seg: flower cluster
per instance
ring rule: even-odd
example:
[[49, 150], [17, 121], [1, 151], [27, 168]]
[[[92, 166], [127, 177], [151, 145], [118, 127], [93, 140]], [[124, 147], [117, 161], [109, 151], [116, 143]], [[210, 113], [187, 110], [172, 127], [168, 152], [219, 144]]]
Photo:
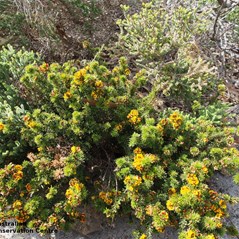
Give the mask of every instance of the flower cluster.
[[169, 116], [169, 120], [175, 130], [179, 129], [183, 121], [182, 117], [178, 112], [174, 112]]
[[141, 171], [143, 170], [142, 161], [144, 158], [144, 156], [141, 150], [139, 149], [134, 151], [137, 153], [135, 154], [134, 159], [133, 166], [134, 166], [136, 170]]
[[65, 196], [67, 199], [67, 204], [68, 204], [73, 207], [75, 207], [81, 204], [82, 200], [83, 199], [84, 199], [86, 193], [84, 185], [77, 180], [79, 179], [74, 178], [69, 181], [69, 186], [70, 186], [67, 190], [66, 189]]
[[[152, 227], [159, 232], [163, 232], [165, 227], [173, 225], [177, 226], [182, 220], [186, 222], [179, 235], [179, 239], [194, 238], [215, 238], [214, 233], [217, 234], [223, 227], [223, 219], [226, 215], [227, 207], [227, 202], [235, 199], [225, 194], [221, 194], [209, 189], [207, 184], [210, 173], [214, 170], [226, 169], [230, 170], [239, 156], [238, 150], [227, 148], [227, 136], [221, 134], [222, 129], [211, 122], [207, 121], [177, 112], [170, 112], [162, 114], [162, 118], [157, 120], [158, 123], [151, 119], [147, 120], [145, 125], [140, 125], [138, 130], [132, 136], [130, 140], [130, 146], [135, 147], [133, 157], [120, 158], [116, 161], [118, 178], [124, 178], [125, 188], [125, 193], [132, 208], [135, 212], [135, 216], [152, 229]], [[210, 144], [197, 142], [206, 136]], [[227, 160], [230, 154], [231, 159]], [[228, 130], [226, 134], [230, 134]], [[185, 225], [193, 225], [189, 227]]]
[[76, 85], [80, 85], [84, 83], [84, 78], [89, 68], [87, 67], [85, 68], [84, 68], [80, 70], [75, 73], [73, 79], [73, 83]]
[[139, 118], [139, 114], [138, 110], [134, 109], [132, 110], [131, 110], [129, 114], [127, 116], [128, 121], [132, 124], [134, 125], [139, 123], [141, 120], [140, 116]]
[[142, 178], [136, 175], [131, 175], [126, 177], [125, 176], [124, 182], [126, 186], [127, 189], [132, 192], [135, 190], [137, 190], [137, 188], [141, 185], [142, 181]]
[[122, 193], [119, 191], [113, 191], [107, 192], [101, 191], [99, 194], [99, 198], [104, 201], [107, 205], [111, 205], [113, 202], [115, 197], [119, 196]]
[[22, 179], [23, 176], [22, 167], [21, 165], [15, 165], [14, 170], [13, 176], [14, 180], [18, 181]]
[[189, 184], [194, 185], [194, 186], [199, 184], [199, 181], [196, 175], [194, 174], [190, 174], [187, 176], [187, 180]]

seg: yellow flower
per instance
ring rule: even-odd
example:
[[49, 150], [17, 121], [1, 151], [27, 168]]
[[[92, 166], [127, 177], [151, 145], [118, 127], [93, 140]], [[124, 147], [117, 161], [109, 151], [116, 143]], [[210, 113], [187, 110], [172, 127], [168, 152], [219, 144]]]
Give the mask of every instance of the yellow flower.
[[193, 194], [199, 198], [200, 198], [201, 194], [201, 191], [199, 190], [193, 190]]
[[138, 115], [139, 117], [139, 113], [136, 109], [132, 109], [134, 110], [131, 110], [129, 114], [127, 115], [127, 119], [128, 119], [130, 123], [135, 124], [139, 123], [141, 120], [140, 116], [139, 118]]
[[169, 217], [168, 213], [167, 212], [163, 210], [163, 211], [160, 212], [160, 218], [165, 221], [168, 221]]
[[80, 151], [80, 147], [74, 146], [71, 147], [71, 152], [74, 154]]
[[133, 166], [137, 171], [141, 172], [143, 169], [143, 167], [140, 161], [135, 161], [133, 162]]
[[131, 71], [127, 68], [125, 71], [125, 75], [128, 75], [126, 76], [130, 75]]
[[72, 187], [73, 187], [80, 182], [77, 180], [79, 179], [73, 178], [69, 181], [69, 185]]
[[217, 192], [213, 190], [209, 190], [210, 197], [214, 200], [218, 197], [218, 193]]
[[31, 120], [31, 121], [27, 123], [27, 126], [31, 128], [34, 128], [36, 126], [36, 122]]
[[169, 211], [173, 211], [175, 209], [174, 205], [172, 201], [168, 200], [166, 203], [167, 208]]
[[135, 187], [139, 186], [142, 182], [142, 181], [141, 177], [137, 176], [134, 177], [134, 182], [133, 186]]
[[142, 152], [142, 150], [138, 147], [134, 149], [134, 153], [137, 154], [143, 153]]
[[15, 165], [14, 168], [16, 171], [22, 171], [22, 169], [23, 169], [21, 165]]
[[74, 193], [72, 189], [67, 189], [65, 195], [67, 199], [70, 199], [73, 195]]
[[131, 176], [126, 176], [124, 180], [124, 183], [127, 184], [129, 183], [131, 178], [129, 177]]
[[113, 68], [112, 73], [116, 74], [119, 73], [119, 69], [120, 70], [118, 66], [117, 66]]
[[40, 153], [43, 149], [43, 147], [38, 147], [37, 149]]
[[226, 209], [227, 207], [227, 206], [224, 200], [220, 200], [219, 203], [219, 204], [222, 209]]
[[133, 190], [134, 192], [134, 189], [131, 185], [130, 187], [129, 185], [128, 190], [132, 192]]
[[85, 186], [81, 183], [77, 183], [73, 186], [75, 190], [80, 191], [81, 191], [81, 189]]
[[138, 153], [140, 154], [136, 154], [136, 156], [134, 158], [133, 166], [137, 169], [135, 170], [142, 171], [143, 167], [142, 166], [142, 159], [144, 159], [144, 157], [142, 153]]
[[168, 191], [169, 196], [170, 195], [172, 195], [176, 194], [176, 189], [174, 188], [170, 188]]
[[56, 216], [51, 215], [50, 217], [49, 215], [48, 221], [51, 223], [56, 223], [58, 219], [57, 218]]
[[165, 229], [164, 227], [158, 227], [154, 228], [159, 232], [162, 233], [166, 230]]
[[17, 172], [13, 174], [13, 178], [18, 181], [21, 179], [22, 179], [23, 175], [23, 172], [21, 171], [17, 171]]
[[176, 120], [174, 119], [178, 118], [179, 115], [178, 112], [174, 112], [169, 116], [170, 120]]
[[88, 68], [86, 68], [88, 67], [84, 68], [76, 72], [73, 77], [73, 82], [78, 85], [82, 84], [85, 76], [87, 72]]
[[30, 192], [32, 188], [31, 187], [30, 183], [29, 182], [26, 186], [27, 191]]
[[188, 230], [186, 235], [186, 239], [196, 239], [196, 233], [194, 231], [190, 230]]
[[161, 133], [163, 133], [164, 129], [161, 125], [162, 124], [157, 124], [156, 129], [157, 127], [157, 130]]
[[182, 188], [181, 186], [180, 193], [183, 195], [187, 194], [191, 191], [190, 188], [188, 186], [183, 186]]
[[165, 119], [163, 119], [158, 123], [163, 126], [167, 125], [168, 121], [168, 120], [164, 118]]
[[72, 97], [72, 93], [71, 95], [70, 91], [66, 91], [68, 92], [65, 92], [63, 97], [65, 101]]
[[22, 208], [22, 204], [21, 201], [17, 200], [13, 203], [13, 208], [16, 209], [21, 209]]
[[130, 176], [126, 176], [124, 180], [124, 182], [127, 186], [127, 189], [130, 191], [132, 191], [142, 183], [142, 178], [138, 176], [134, 175]]
[[151, 205], [147, 205], [146, 208], [146, 214], [152, 216], [153, 212], [153, 206]]
[[155, 162], [157, 161], [157, 157], [155, 155], [151, 154], [147, 155], [147, 156], [153, 164]]
[[43, 73], [45, 73], [49, 68], [49, 64], [47, 63], [43, 63], [40, 67], [39, 65], [39, 70]]
[[182, 122], [182, 118], [179, 114], [178, 112], [173, 112], [169, 117], [170, 121], [172, 124], [174, 129], [176, 129], [176, 130], [181, 126]]
[[104, 85], [102, 81], [101, 80], [97, 80], [95, 83], [95, 86], [98, 88], [102, 88]]
[[220, 209], [219, 208], [215, 210], [216, 214], [216, 217], [220, 218], [224, 216], [224, 212]]
[[91, 94], [92, 98], [95, 100], [97, 100], [98, 96], [96, 92], [94, 90]]
[[147, 236], [144, 234], [142, 234], [139, 239], [147, 239]]
[[222, 228], [222, 224], [223, 223], [219, 222], [216, 224], [217, 228]]
[[187, 176], [187, 180], [189, 184], [194, 185], [198, 185], [199, 183], [199, 181], [196, 175], [194, 174], [190, 174]]
[[116, 131], [119, 131], [117, 132], [122, 131], [123, 127], [122, 124], [119, 124], [115, 126]]
[[29, 121], [30, 119], [31, 118], [27, 115], [26, 114], [23, 118], [24, 121]]
[[205, 165], [204, 167], [203, 165], [202, 170], [204, 173], [208, 173], [208, 169]]
[[109, 205], [113, 203], [113, 201], [111, 197], [113, 196], [112, 192], [103, 192], [103, 191], [99, 193], [99, 198], [103, 200], [105, 203]]
[[18, 223], [24, 223], [29, 217], [25, 211], [20, 211], [20, 215], [15, 217]]
[[5, 126], [1, 121], [0, 123], [0, 131], [2, 131], [5, 127]]
[[205, 239], [215, 239], [215, 236], [212, 234], [210, 234], [206, 236]]

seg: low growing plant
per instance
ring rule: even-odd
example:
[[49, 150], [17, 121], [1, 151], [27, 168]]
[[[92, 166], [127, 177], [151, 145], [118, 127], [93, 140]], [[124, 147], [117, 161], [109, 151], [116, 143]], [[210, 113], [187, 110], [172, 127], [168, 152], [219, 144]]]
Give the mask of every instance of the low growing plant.
[[[224, 222], [224, 218], [228, 216], [227, 208], [227, 204], [236, 202], [239, 200], [226, 194], [220, 193], [210, 187], [209, 180], [216, 171], [226, 171], [235, 174], [238, 172], [239, 152], [233, 146], [233, 139], [232, 134], [236, 133], [236, 129], [226, 126], [218, 126], [209, 119], [205, 119], [201, 117], [196, 118], [178, 111], [173, 111], [167, 110], [156, 118], [146, 118], [144, 122], [137, 128], [130, 139], [129, 145], [134, 148], [133, 153], [116, 160], [117, 168], [117, 176], [123, 183], [123, 187], [121, 191], [120, 199], [116, 199], [111, 209], [109, 206], [105, 211], [107, 216], [114, 216], [118, 211], [118, 209], [129, 203], [135, 215], [143, 224], [148, 226], [148, 236], [152, 230], [162, 232], [169, 226], [175, 226], [180, 228], [179, 239], [199, 238], [216, 238], [225, 231]], [[238, 176], [234, 176], [236, 182]]]
[[166, 7], [162, 0], [158, 0], [147, 3], [143, 3], [142, 8], [138, 13], [130, 15], [128, 6], [123, 7], [125, 18], [117, 22], [121, 30], [118, 43], [119, 48], [131, 57], [137, 67], [145, 69], [150, 83], [154, 86], [159, 97], [165, 101], [167, 105], [174, 106], [176, 101], [178, 106], [185, 110], [191, 110], [192, 103], [195, 99], [204, 105], [217, 99], [217, 86], [222, 83], [217, 79], [215, 72], [215, 68], [207, 61], [203, 58], [200, 48], [197, 43], [196, 39], [207, 31], [208, 24], [208, 13], [201, 9], [201, 5], [194, 8], [188, 1], [178, 5], [176, 3], [171, 7]]
[[[1, 181], [0, 185], [1, 193], [0, 201], [1, 209], [1, 220], [14, 217], [19, 222], [27, 222], [29, 227], [38, 227], [42, 231], [50, 227], [66, 228], [74, 218], [82, 219], [83, 214], [79, 209], [87, 195], [94, 193], [94, 178], [100, 178], [103, 186], [108, 184], [109, 174], [105, 178], [103, 170], [107, 170], [111, 175], [116, 155], [124, 155], [128, 148], [128, 139], [133, 131], [133, 125], [137, 124], [142, 120], [137, 109], [144, 100], [135, 93], [145, 82], [144, 73], [140, 72], [133, 76], [128, 67], [125, 58], [121, 58], [118, 65], [111, 70], [95, 61], [91, 62], [80, 69], [76, 68], [71, 61], [62, 65], [55, 63], [50, 64], [44, 63], [40, 65], [34, 64], [29, 65], [25, 68], [25, 72], [21, 79], [21, 86], [24, 91], [24, 98], [34, 110], [25, 113], [14, 126], [2, 119], [0, 127], [1, 140], [8, 140], [4, 137], [9, 136], [8, 130], [17, 130], [20, 134], [21, 139], [20, 144], [25, 144], [30, 146], [25, 152], [28, 156], [20, 158], [16, 161], [4, 160], [0, 172]], [[3, 109], [6, 115], [7, 110]]]
[[[133, 74], [130, 70], [126, 58], [120, 58], [119, 63], [112, 69], [95, 61], [83, 63], [79, 66], [79, 62], [67, 62], [63, 65], [34, 62], [26, 66], [18, 84], [22, 91], [20, 95], [27, 108], [5, 102], [6, 94], [2, 97], [0, 120], [1, 159], [0, 178], [0, 221], [13, 217], [20, 223], [26, 222], [29, 228], [38, 228], [44, 233], [50, 227], [67, 229], [75, 219], [83, 223], [87, 218], [82, 209], [85, 204], [93, 205], [113, 219], [117, 213], [132, 213], [148, 228], [139, 238], [150, 238], [152, 232], [163, 232], [166, 226], [179, 226], [179, 239], [207, 238], [212, 239], [225, 231], [223, 218], [227, 216], [227, 203], [238, 202], [237, 198], [217, 192], [209, 186], [209, 181], [215, 172], [222, 171], [234, 174], [234, 181], [238, 183], [239, 152], [234, 147], [233, 135], [239, 133], [236, 129], [227, 124], [225, 120], [227, 107], [220, 102], [204, 107], [199, 100], [192, 102], [192, 114], [169, 108], [160, 112], [154, 109], [152, 102], [155, 98], [155, 91], [144, 95], [143, 88], [147, 82], [145, 69]], [[216, 97], [224, 87], [215, 88]]]

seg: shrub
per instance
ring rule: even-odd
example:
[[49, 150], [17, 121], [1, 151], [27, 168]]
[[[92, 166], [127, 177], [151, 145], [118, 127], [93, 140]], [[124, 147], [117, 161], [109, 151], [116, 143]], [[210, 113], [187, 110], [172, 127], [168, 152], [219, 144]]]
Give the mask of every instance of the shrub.
[[[0, 171], [1, 183], [1, 218], [15, 217], [19, 222], [27, 222], [30, 227], [38, 227], [43, 231], [48, 227], [54, 226], [64, 228], [75, 218], [82, 218], [83, 214], [79, 209], [87, 195], [94, 193], [94, 178], [102, 178], [102, 185], [107, 185], [109, 176], [105, 178], [103, 169], [112, 173], [115, 158], [120, 155], [124, 155], [128, 149], [128, 140], [133, 131], [133, 126], [141, 122], [140, 106], [145, 100], [136, 94], [136, 90], [146, 82], [142, 71], [133, 76], [129, 70], [125, 59], [121, 58], [118, 65], [111, 70], [95, 61], [86, 65], [78, 70], [71, 61], [61, 65], [54, 63], [50, 65], [44, 63], [40, 65], [34, 64], [29, 65], [25, 68], [25, 72], [21, 79], [25, 100], [35, 109], [26, 113], [12, 129], [19, 131], [21, 138], [21, 144], [27, 144], [32, 148], [26, 149], [27, 157], [19, 159], [17, 163], [5, 161]], [[6, 130], [4, 121], [2, 125], [3, 137]]]
[[[109, 217], [114, 217], [117, 212], [133, 212], [148, 228], [143, 236], [150, 236], [153, 230], [160, 232], [167, 226], [174, 225], [180, 227], [179, 238], [213, 238], [224, 230], [222, 219], [227, 215], [226, 204], [238, 200], [226, 194], [220, 194], [209, 187], [208, 181], [215, 171], [224, 170], [234, 174], [238, 168], [238, 151], [233, 148], [233, 134], [239, 132], [224, 123], [226, 106], [219, 103], [204, 109], [199, 102], [194, 101], [191, 115], [175, 110], [168, 109], [160, 113], [153, 108], [152, 102], [154, 94], [143, 97], [141, 90], [146, 83], [144, 70], [134, 74], [130, 72], [126, 59], [121, 57], [118, 64], [111, 70], [95, 61], [83, 64], [79, 70], [73, 62], [67, 62], [62, 65], [55, 63], [30, 64], [26, 67], [20, 81], [20, 85], [24, 92], [22, 100], [30, 107], [28, 111], [18, 107], [9, 108], [9, 104], [2, 103], [0, 130], [3, 157], [8, 146], [8, 156], [2, 162], [0, 173], [0, 190], [1, 220], [14, 217], [19, 222], [26, 222], [29, 227], [38, 227], [43, 233], [48, 227], [66, 228], [76, 219], [84, 223], [85, 215], [82, 210], [83, 205], [89, 203], [105, 213]], [[13, 135], [14, 130], [18, 132], [17, 137]], [[237, 183], [239, 177], [236, 173], [235, 180]], [[10, 158], [14, 153], [15, 159]]]
[[26, 51], [23, 47], [22, 49], [18, 51], [11, 46], [12, 45], [7, 45], [7, 47], [3, 47], [1, 51], [0, 52], [0, 75], [1, 79], [0, 86], [0, 96], [1, 101], [3, 100], [7, 100], [8, 102], [12, 101], [14, 102], [11, 103], [16, 105], [23, 102], [20, 99], [20, 94], [19, 89], [17, 89], [19, 85], [19, 79], [22, 75], [24, 71], [25, 66], [29, 65], [27, 64], [35, 63], [40, 61], [40, 57], [39, 55], [32, 52]]
[[167, 110], [156, 119], [145, 119], [146, 123], [141, 125], [133, 134], [130, 140], [130, 146], [134, 149], [133, 153], [116, 160], [117, 168], [117, 175], [124, 185], [121, 191], [121, 200], [115, 200], [112, 209], [108, 207], [105, 211], [106, 215], [110, 216], [114, 216], [118, 209], [129, 203], [135, 215], [143, 224], [148, 226], [148, 233], [153, 229], [159, 232], [163, 232], [166, 226], [175, 226], [180, 228], [179, 239], [192, 238], [215, 238], [224, 231], [223, 226], [223, 218], [227, 216], [227, 203], [237, 202], [237, 199], [225, 194], [216, 192], [208, 184], [209, 180], [215, 171], [227, 170], [228, 172], [237, 173], [239, 153], [233, 146], [233, 139], [232, 134], [236, 132], [235, 129], [227, 126], [216, 126], [210, 119], [206, 120], [202, 117], [195, 118], [178, 111], [173, 111]]
[[141, 11], [132, 15], [128, 12], [128, 7], [124, 6], [125, 19], [121, 20], [117, 22], [121, 29], [118, 45], [129, 55], [129, 57], [135, 59], [135, 64], [141, 68], [145, 68], [150, 81], [155, 87], [156, 92], [171, 105], [175, 105], [175, 102], [184, 109], [191, 110], [193, 100], [196, 100], [204, 104], [211, 102], [217, 97], [217, 88], [220, 83], [215, 74], [215, 69], [202, 56], [201, 51], [195, 40], [207, 30], [208, 12], [203, 11], [199, 15], [200, 6], [194, 8], [186, 1], [182, 6], [168, 7], [163, 7], [162, 1], [154, 1], [142, 5]]
[[20, 129], [24, 126], [23, 119], [24, 115], [28, 112], [29, 106], [25, 100], [20, 96], [22, 95], [21, 88], [18, 81], [22, 74], [26, 65], [39, 61], [40, 61], [40, 57], [32, 52], [27, 52], [24, 48], [18, 51], [15, 50], [12, 46], [8, 45], [8, 46], [0, 51], [0, 76], [1, 80], [0, 85], [0, 120], [1, 128], [0, 135], [1, 133], [0, 142], [0, 164], [1, 166], [5, 159], [8, 162], [19, 162], [23, 161], [20, 158], [24, 155], [27, 145], [21, 141]]

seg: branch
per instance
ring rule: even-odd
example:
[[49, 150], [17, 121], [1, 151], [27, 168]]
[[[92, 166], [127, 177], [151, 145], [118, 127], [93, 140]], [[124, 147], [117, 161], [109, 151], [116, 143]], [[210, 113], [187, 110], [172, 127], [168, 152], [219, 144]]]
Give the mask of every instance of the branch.
[[215, 39], [217, 31], [217, 24], [222, 11], [223, 5], [221, 5], [217, 13], [217, 15], [214, 22], [213, 31], [212, 40], [216, 41], [215, 40], [217, 39]]

